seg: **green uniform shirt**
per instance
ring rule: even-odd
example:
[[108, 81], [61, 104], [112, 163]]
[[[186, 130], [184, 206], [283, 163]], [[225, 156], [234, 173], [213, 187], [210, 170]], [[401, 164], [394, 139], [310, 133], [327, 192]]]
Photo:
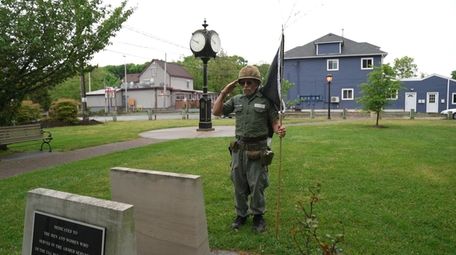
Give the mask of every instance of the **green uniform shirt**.
[[272, 126], [273, 121], [278, 120], [278, 114], [270, 100], [263, 96], [258, 90], [255, 94], [250, 97], [241, 94], [233, 97], [224, 103], [223, 108], [223, 114], [227, 115], [233, 112], [235, 113], [236, 123], [235, 133], [236, 137], [267, 137], [269, 134], [269, 130]]

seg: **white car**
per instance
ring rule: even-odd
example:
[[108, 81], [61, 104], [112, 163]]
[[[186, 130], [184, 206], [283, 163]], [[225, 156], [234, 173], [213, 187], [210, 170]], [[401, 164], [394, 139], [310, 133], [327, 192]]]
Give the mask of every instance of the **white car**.
[[441, 115], [442, 114], [447, 116], [448, 114], [448, 112], [452, 112], [452, 119], [456, 119], [456, 108], [451, 108], [453, 109], [449, 109], [441, 111]]

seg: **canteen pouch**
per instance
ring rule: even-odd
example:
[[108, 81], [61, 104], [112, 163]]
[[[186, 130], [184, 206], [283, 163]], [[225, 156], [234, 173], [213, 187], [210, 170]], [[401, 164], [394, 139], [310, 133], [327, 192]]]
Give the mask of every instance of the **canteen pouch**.
[[230, 152], [230, 156], [233, 152], [234, 153], [238, 152], [239, 148], [239, 143], [238, 145], [237, 141], [233, 141], [231, 142], [230, 143], [230, 144], [228, 148]]
[[246, 151], [246, 152], [248, 159], [253, 160], [259, 160], [261, 157], [263, 153], [262, 151], [255, 151], [251, 150], [253, 151]]
[[274, 156], [274, 152], [271, 150], [266, 150], [262, 151], [261, 157], [262, 165], [263, 165], [267, 166], [271, 164]]

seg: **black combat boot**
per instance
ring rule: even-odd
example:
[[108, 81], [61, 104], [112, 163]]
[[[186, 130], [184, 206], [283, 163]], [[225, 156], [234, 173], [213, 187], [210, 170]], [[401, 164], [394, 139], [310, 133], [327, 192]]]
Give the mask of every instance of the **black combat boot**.
[[261, 233], [265, 231], [266, 229], [266, 223], [262, 215], [260, 214], [256, 215], [254, 215], [253, 220], [253, 230], [257, 232], [257, 233]]
[[231, 226], [233, 229], [237, 230], [243, 225], [246, 223], [247, 217], [237, 216]]

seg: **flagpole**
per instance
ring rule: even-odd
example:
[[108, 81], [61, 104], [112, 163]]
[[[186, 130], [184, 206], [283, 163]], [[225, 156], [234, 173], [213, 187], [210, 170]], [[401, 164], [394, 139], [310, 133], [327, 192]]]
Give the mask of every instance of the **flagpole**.
[[[276, 211], [276, 216], [275, 235], [276, 239], [279, 239], [280, 223], [280, 216], [281, 208], [280, 201], [281, 203], [282, 181], [282, 153], [283, 137], [279, 135], [279, 153], [278, 186], [277, 190]], [[283, 73], [283, 69], [284, 37], [284, 32], [282, 26], [282, 30], [281, 43], [278, 58], [278, 66], [281, 68], [278, 68], [278, 74], [277, 78], [279, 86], [278, 87], [278, 93], [280, 102], [279, 121], [279, 125], [282, 126], [283, 117], [284, 111], [281, 94], [281, 88]]]
[[[276, 239], [279, 239], [280, 221], [280, 211], [281, 206], [280, 205], [281, 199], [282, 169], [282, 149], [283, 139], [284, 138], [280, 137], [279, 144], [279, 157], [278, 178], [278, 187], [276, 205], [276, 216], [275, 235]], [[282, 113], [279, 114], [279, 120], [281, 126], [282, 124]]]

